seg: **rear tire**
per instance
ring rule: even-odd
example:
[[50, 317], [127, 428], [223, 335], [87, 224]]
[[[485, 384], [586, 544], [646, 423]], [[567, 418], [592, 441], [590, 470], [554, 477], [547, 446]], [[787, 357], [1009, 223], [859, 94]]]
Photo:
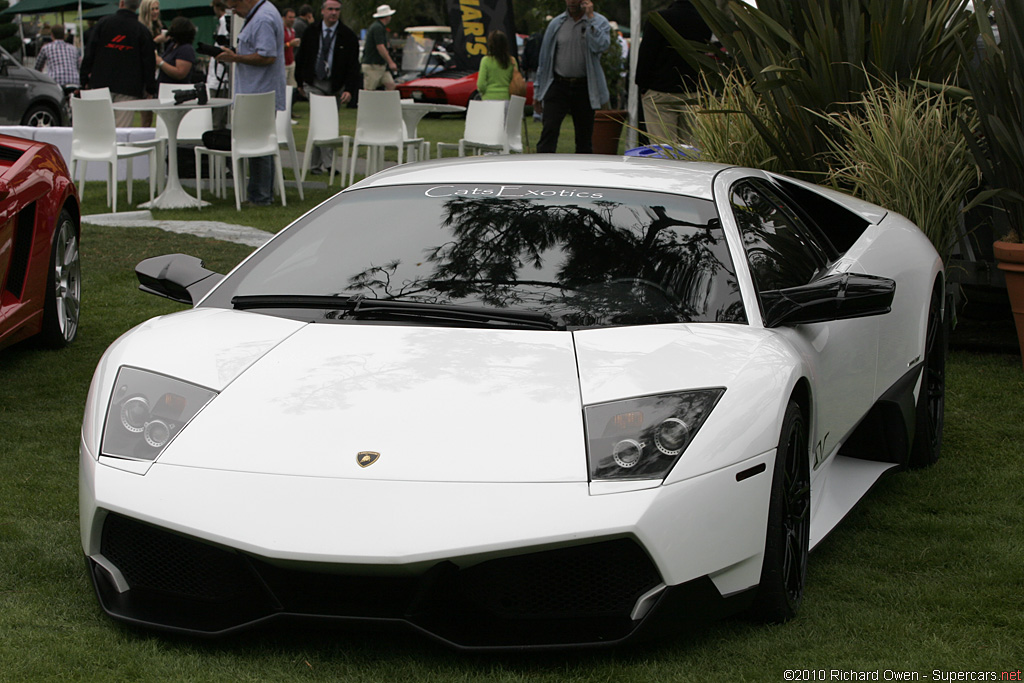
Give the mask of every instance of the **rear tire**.
[[786, 409], [774, 466], [763, 566], [754, 608], [755, 617], [770, 623], [783, 623], [796, 615], [803, 598], [809, 548], [810, 510], [810, 470], [807, 426], [802, 410], [795, 401], [790, 401]]
[[936, 288], [932, 295], [927, 321], [921, 385], [916, 408], [916, 419], [915, 434], [908, 462], [909, 468], [922, 468], [933, 464], [939, 459], [942, 443], [944, 416], [945, 378], [945, 364], [948, 347], [946, 329], [942, 316], [942, 296], [940, 288]]
[[81, 301], [80, 256], [76, 225], [68, 211], [62, 210], [58, 219], [53, 241], [44, 306], [44, 314], [40, 340], [43, 345], [52, 348], [61, 348], [71, 343], [77, 335]]

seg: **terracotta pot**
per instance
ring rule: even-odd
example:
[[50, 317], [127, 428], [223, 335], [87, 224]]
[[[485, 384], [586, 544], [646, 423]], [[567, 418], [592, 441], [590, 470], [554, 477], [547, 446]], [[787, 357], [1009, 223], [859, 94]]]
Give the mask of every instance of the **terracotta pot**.
[[1024, 353], [1024, 244], [998, 241], [993, 244], [995, 257], [998, 263], [998, 268], [1004, 272], [1006, 283], [1016, 327], [1020, 347]]
[[619, 140], [623, 124], [628, 119], [628, 112], [624, 110], [595, 110], [594, 129], [592, 139], [593, 153], [614, 155], [618, 154]]

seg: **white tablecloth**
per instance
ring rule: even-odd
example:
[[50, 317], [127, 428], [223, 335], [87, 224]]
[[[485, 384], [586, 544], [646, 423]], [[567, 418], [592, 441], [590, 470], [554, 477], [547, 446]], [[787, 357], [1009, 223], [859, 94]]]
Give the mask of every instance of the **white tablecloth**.
[[[54, 144], [59, 148], [69, 168], [71, 155], [72, 127], [38, 127], [16, 126], [0, 126], [0, 133]], [[117, 141], [122, 142], [132, 142], [153, 139], [155, 135], [155, 128], [117, 128]], [[133, 179], [149, 179], [149, 161], [147, 155], [134, 158]], [[86, 180], [106, 180], [106, 164], [98, 163], [88, 163], [86, 169]], [[118, 180], [126, 180], [127, 165], [132, 160], [121, 160], [118, 165]]]

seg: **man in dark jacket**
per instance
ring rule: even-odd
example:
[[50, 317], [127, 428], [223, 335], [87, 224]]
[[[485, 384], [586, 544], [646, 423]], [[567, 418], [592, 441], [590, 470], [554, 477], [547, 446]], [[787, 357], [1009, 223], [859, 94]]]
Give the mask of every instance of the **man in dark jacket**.
[[[142, 98], [147, 94], [155, 95], [157, 91], [155, 79], [155, 46], [149, 29], [141, 24], [136, 15], [140, 0], [120, 0], [118, 9], [114, 14], [104, 18], [97, 23], [86, 47], [80, 70], [80, 82], [83, 89], [109, 87], [114, 102]], [[120, 127], [130, 126], [134, 117], [134, 112], [115, 112], [115, 124]]]
[[[689, 142], [690, 128], [686, 95], [697, 90], [698, 74], [651, 23], [649, 18], [644, 25], [639, 49], [635, 81], [641, 91], [645, 123], [652, 143], [667, 142]], [[713, 33], [689, 0], [675, 0], [671, 6], [657, 13], [684, 39], [708, 43]]]
[[[359, 45], [357, 36], [340, 21], [341, 3], [337, 0], [325, 0], [321, 10], [323, 19], [313, 23], [305, 32], [300, 44], [296, 62], [295, 77], [300, 91], [305, 96], [312, 94], [335, 96], [341, 105], [348, 103], [356, 94], [360, 85]], [[332, 149], [316, 147], [311, 153], [310, 172], [314, 174], [323, 173]]]

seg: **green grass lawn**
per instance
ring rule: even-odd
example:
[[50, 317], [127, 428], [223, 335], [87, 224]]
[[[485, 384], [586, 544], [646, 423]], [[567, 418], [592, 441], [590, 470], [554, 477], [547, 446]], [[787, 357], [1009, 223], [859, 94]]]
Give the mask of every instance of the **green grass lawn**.
[[[455, 654], [411, 635], [357, 631], [281, 630], [210, 642], [155, 634], [122, 626], [101, 614], [85, 572], [78, 533], [77, 460], [80, 423], [90, 377], [103, 350], [126, 329], [153, 316], [180, 310], [183, 306], [138, 292], [132, 267], [144, 257], [171, 252], [194, 253], [215, 270], [225, 271], [251, 251], [247, 247], [152, 229], [87, 226], [83, 235], [83, 313], [79, 339], [68, 349], [52, 353], [25, 344], [0, 351], [0, 681], [72, 680], [103, 681], [339, 680], [352, 681], [783, 681], [787, 669], [904, 670], [932, 676], [932, 671], [1017, 671], [1024, 662], [1024, 533], [1024, 418], [1024, 377], [1019, 356], [954, 352], [950, 358], [945, 448], [940, 462], [930, 469], [887, 477], [811, 557], [806, 602], [798, 619], [786, 625], [765, 627], [737, 618], [693, 628], [665, 641], [617, 650], [499, 656]], [[330, 190], [284, 208], [236, 213], [232, 203], [200, 214], [275, 231], [329, 194]], [[87, 214], [102, 209], [102, 184], [93, 182]]]

